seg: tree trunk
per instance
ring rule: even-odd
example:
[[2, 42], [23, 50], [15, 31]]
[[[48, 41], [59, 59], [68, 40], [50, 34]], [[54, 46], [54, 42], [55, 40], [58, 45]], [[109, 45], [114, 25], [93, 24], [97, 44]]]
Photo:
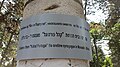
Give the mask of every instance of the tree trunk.
[[[80, 0], [34, 0], [27, 4], [24, 10], [23, 17], [23, 19], [25, 19], [31, 16], [32, 15], [34, 15], [39, 13], [43, 14], [41, 13], [48, 13], [63, 14], [68, 15], [81, 16], [79, 17], [84, 18], [84, 15], [82, 5], [81, 6], [82, 1]], [[71, 59], [59, 59], [55, 58], [57, 59], [40, 59], [26, 60], [22, 60], [17, 62], [17, 67], [89, 67], [89, 61], [87, 60]], [[26, 3], [29, 0], [25, 0]]]

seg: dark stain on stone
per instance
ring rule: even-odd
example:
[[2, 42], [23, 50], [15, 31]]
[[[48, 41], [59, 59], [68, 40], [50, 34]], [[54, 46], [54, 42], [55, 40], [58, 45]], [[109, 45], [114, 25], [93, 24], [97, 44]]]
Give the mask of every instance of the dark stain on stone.
[[71, 66], [71, 63], [68, 63], [69, 66]]
[[55, 9], [61, 6], [55, 4], [51, 6], [43, 10], [46, 10], [44, 11], [51, 10]]
[[25, 64], [27, 64], [27, 61], [25, 61]]

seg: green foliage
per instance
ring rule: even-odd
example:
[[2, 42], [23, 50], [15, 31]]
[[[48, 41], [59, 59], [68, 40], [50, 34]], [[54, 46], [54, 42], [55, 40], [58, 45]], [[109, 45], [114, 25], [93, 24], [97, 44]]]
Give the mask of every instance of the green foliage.
[[109, 47], [112, 53], [111, 54], [112, 58], [111, 56], [114, 67], [119, 67], [120, 59], [119, 60], [120, 54], [120, 9], [119, 11], [120, 4], [119, 6], [120, 0], [108, 0], [108, 1], [110, 4], [109, 8], [110, 6], [110, 10], [108, 11], [110, 11], [108, 19], [106, 19], [106, 34], [105, 32], [107, 39], [108, 37], [109, 43], [108, 42], [109, 46]]
[[3, 0], [2, 3], [0, 2], [1, 7], [0, 8], [1, 8], [0, 11], [0, 56], [1, 54], [0, 61], [0, 67], [15, 67], [16, 63], [15, 59], [16, 55], [16, 53], [18, 41], [19, 27], [20, 29], [19, 24], [21, 20], [23, 8], [23, 4], [22, 0], [16, 0], [13, 2], [9, 1], [5, 1]]
[[115, 66], [119, 65], [120, 61], [120, 57], [119, 59], [120, 55], [120, 23], [116, 23], [113, 27], [110, 28], [112, 29], [108, 29], [109, 34], [108, 32], [109, 36], [109, 39], [110, 37], [109, 42], [109, 44], [108, 42], [111, 52], [112, 50], [111, 56], [112, 54], [112, 62], [116, 64]]
[[97, 23], [91, 22], [90, 25], [91, 30], [90, 28], [90, 30], [91, 38], [95, 39], [100, 40], [104, 37], [105, 28], [103, 24], [99, 23]]
[[[105, 25], [101, 24], [102, 23], [97, 23], [91, 22], [90, 24], [90, 28], [91, 28], [90, 30], [91, 36], [92, 41], [93, 39], [92, 50], [93, 55], [92, 53], [93, 56], [93, 59], [90, 63], [90, 67], [113, 67], [113, 65], [111, 59], [112, 58], [106, 57], [105, 56], [101, 48], [101, 46], [97, 46], [96, 43], [98, 41], [103, 39], [103, 36], [105, 39], [105, 31], [106, 33]], [[118, 25], [117, 26], [118, 28]]]
[[101, 67], [113, 67], [113, 63], [112, 62], [111, 57], [106, 57], [104, 61], [104, 65]]
[[96, 53], [94, 52], [96, 52], [94, 46], [92, 46], [92, 54], [93, 52], [92, 56], [93, 54], [93, 59], [90, 63], [90, 67], [97, 67], [96, 63], [97, 65], [97, 60], [98, 60], [99, 64], [99, 67], [105, 66], [104, 65], [105, 56], [101, 48], [101, 46], [96, 47], [98, 48], [97, 52], [98, 50], [98, 59], [96, 57]]
[[[120, 0], [91, 0], [93, 1], [89, 0], [88, 0], [87, 4], [88, 5], [87, 8], [86, 12], [87, 10], [87, 15], [92, 14], [94, 15], [95, 11], [90, 10], [93, 8], [100, 10], [102, 10], [105, 15], [107, 11], [108, 13], [107, 12], [108, 16], [105, 22], [105, 28], [102, 34], [104, 35], [99, 35], [102, 33], [99, 33], [98, 29], [95, 28], [90, 31], [91, 35], [91, 38], [93, 38], [101, 40], [102, 37], [105, 37], [103, 38], [109, 40], [109, 43], [108, 44], [111, 51], [112, 52], [111, 55], [112, 60], [114, 67], [119, 67], [120, 59], [119, 60], [120, 54], [120, 30], [119, 26], [120, 22], [120, 7], [119, 9], [120, 5]], [[93, 35], [94, 32], [94, 37]], [[102, 28], [101, 30], [103, 30]]]

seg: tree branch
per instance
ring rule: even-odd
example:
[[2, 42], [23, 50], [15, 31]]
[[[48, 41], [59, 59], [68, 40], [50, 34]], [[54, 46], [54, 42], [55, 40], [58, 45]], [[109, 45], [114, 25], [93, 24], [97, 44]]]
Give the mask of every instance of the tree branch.
[[89, 0], [85, 0], [85, 4], [84, 11], [85, 21], [87, 18], [86, 19], [87, 12], [87, 1]]
[[97, 40], [96, 42], [96, 38], [94, 38], [93, 41], [95, 47], [96, 59], [97, 59], [96, 62], [96, 66], [99, 67], [100, 67], [99, 64], [99, 59], [98, 52], [98, 48], [96, 44]]
[[2, 8], [5, 1], [6, 0], [3, 0], [1, 4], [0, 10], [0, 12]]

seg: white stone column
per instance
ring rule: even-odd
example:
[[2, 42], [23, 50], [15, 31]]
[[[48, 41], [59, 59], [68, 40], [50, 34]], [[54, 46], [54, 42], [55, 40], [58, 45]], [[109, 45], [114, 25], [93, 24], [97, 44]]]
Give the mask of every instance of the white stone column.
[[[25, 7], [23, 15], [24, 15], [23, 18], [24, 19], [25, 19], [33, 15], [40, 13], [42, 14], [43, 13], [48, 13], [63, 14], [68, 15], [81, 16], [79, 17], [84, 18], [84, 15], [82, 6], [79, 4], [83, 1], [79, 0], [35, 0], [26, 5], [26, 7]], [[87, 60], [71, 59], [56, 59], [58, 58], [54, 59], [42, 59], [38, 58], [40, 59], [25, 60], [19, 61], [17, 63], [17, 67], [89, 67], [89, 61]], [[25, 2], [27, 1], [29, 0], [25, 0]]]

